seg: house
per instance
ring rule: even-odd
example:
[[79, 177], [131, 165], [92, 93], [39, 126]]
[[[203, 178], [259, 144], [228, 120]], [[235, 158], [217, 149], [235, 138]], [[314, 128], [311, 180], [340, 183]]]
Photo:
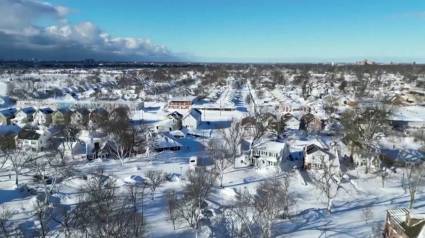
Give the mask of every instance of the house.
[[321, 131], [322, 129], [322, 121], [318, 118], [313, 115], [314, 114], [308, 113], [301, 117], [299, 130], [303, 130], [306, 131], [310, 133], [316, 133]]
[[158, 152], [168, 150], [173, 151], [177, 151], [182, 149], [183, 147], [183, 145], [174, 139], [167, 135], [162, 133], [158, 133], [154, 138], [154, 141], [152, 146], [154, 150]]
[[196, 109], [191, 109], [189, 113], [184, 116], [182, 120], [182, 126], [193, 130], [198, 128], [202, 120], [202, 114], [200, 110]]
[[[1, 92], [0, 94], [0, 108], [4, 108], [11, 107], [14, 105], [15, 105], [16, 102], [17, 101], [8, 96], [1, 96]], [[0, 84], [0, 91], [2, 90], [1, 87], [1, 81]]]
[[16, 139], [16, 143], [18, 147], [23, 148], [30, 149], [33, 151], [42, 151], [49, 147], [49, 141], [51, 134], [51, 132], [44, 127], [37, 128], [33, 128], [29, 127], [27, 128], [23, 128], [18, 134]]
[[303, 154], [304, 158], [303, 167], [306, 170], [320, 170], [324, 168], [332, 165], [333, 166], [339, 167], [339, 161], [338, 154], [335, 150], [335, 153], [331, 153], [328, 149], [325, 149], [315, 144], [312, 144], [305, 146], [303, 150]]
[[391, 162], [391, 164], [395, 164], [397, 165], [404, 166], [408, 165], [415, 166], [425, 162], [425, 152], [421, 151], [417, 149], [399, 148], [393, 148], [391, 149], [385, 148], [380, 150], [380, 156], [383, 161]]
[[52, 113], [52, 124], [57, 125], [62, 125], [67, 124], [70, 122], [70, 118], [72, 113], [68, 108], [59, 108], [58, 110]]
[[155, 127], [156, 132], [162, 132], [169, 131], [180, 130], [182, 127], [182, 123], [183, 115], [177, 112], [174, 112], [167, 115], [165, 120], [162, 120], [158, 122], [154, 125]]
[[283, 120], [285, 124], [285, 129], [290, 130], [298, 130], [300, 127], [300, 120], [294, 116], [288, 113], [283, 116]]
[[19, 109], [16, 114], [14, 119], [13, 117], [12, 121], [13, 123], [21, 127], [23, 127], [29, 123], [33, 121], [33, 114], [35, 113], [35, 109], [32, 107], [24, 107], [26, 108]]
[[288, 144], [282, 142], [272, 141], [263, 141], [258, 144], [253, 146], [250, 156], [250, 164], [258, 167], [273, 166], [278, 166], [282, 160], [289, 158], [290, 153]]
[[278, 112], [279, 110], [282, 114], [293, 113], [297, 113], [302, 114], [310, 112], [310, 108], [307, 106], [301, 105], [300, 103], [294, 102], [288, 102], [290, 103], [284, 102], [280, 102], [278, 108]]
[[108, 119], [109, 115], [108, 111], [103, 108], [97, 108], [93, 110], [89, 113], [89, 124], [94, 125], [98, 125], [104, 122]]
[[190, 109], [197, 98], [196, 96], [188, 96], [184, 97], [175, 97], [171, 99], [168, 103], [168, 109]]
[[70, 120], [71, 124], [75, 125], [76, 126], [83, 126], [83, 127], [87, 125], [89, 121], [89, 115], [90, 113], [88, 109], [83, 107], [76, 109], [72, 114]]
[[53, 110], [49, 108], [41, 108], [36, 111], [33, 116], [33, 123], [37, 125], [48, 125], [52, 122], [52, 118]]
[[406, 106], [404, 107], [397, 107], [393, 109], [390, 116], [389, 115], [389, 120], [394, 129], [402, 130], [410, 128], [415, 129], [421, 129], [425, 128], [425, 107], [423, 106]]
[[15, 117], [16, 109], [6, 109], [8, 110], [4, 110], [0, 111], [0, 125], [8, 125], [13, 121], [11, 120]]
[[405, 208], [400, 208], [396, 209], [387, 210], [387, 214], [385, 222], [383, 237], [386, 238], [425, 238], [425, 214], [420, 214], [416, 213], [412, 210], [409, 210]]
[[99, 131], [91, 130], [81, 130], [77, 137], [77, 141], [73, 143], [72, 148], [72, 154], [74, 158], [87, 159], [93, 159], [101, 157], [106, 157], [107, 153], [106, 149], [108, 140], [105, 133]]
[[11, 84], [10, 82], [6, 82], [2, 81], [1, 83], [0, 81], [0, 96], [4, 96], [8, 95], [9, 91], [12, 87], [10, 86]]

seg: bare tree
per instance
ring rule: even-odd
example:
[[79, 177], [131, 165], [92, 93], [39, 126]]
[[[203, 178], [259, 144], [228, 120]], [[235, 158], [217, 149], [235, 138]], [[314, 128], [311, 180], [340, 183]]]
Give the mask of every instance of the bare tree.
[[226, 151], [224, 148], [225, 145], [220, 141], [216, 140], [210, 140], [208, 143], [208, 152], [211, 157], [214, 161], [216, 171], [219, 173], [220, 181], [220, 187], [223, 188], [223, 181], [225, 169], [229, 168], [230, 164], [226, 155]]
[[208, 171], [204, 169], [198, 169], [196, 170], [189, 170], [187, 174], [187, 179], [188, 183], [186, 185], [183, 192], [183, 196], [177, 201], [176, 212], [177, 216], [181, 219], [185, 220], [189, 226], [198, 231], [199, 227], [199, 222], [201, 218], [201, 207], [204, 202], [209, 195], [214, 184], [216, 179], [216, 174], [212, 171]]
[[263, 114], [256, 114], [256, 115], [244, 118], [241, 123], [244, 129], [244, 137], [247, 137], [251, 139], [250, 146], [250, 154], [252, 154], [252, 151], [254, 147], [261, 139], [266, 133], [269, 126], [273, 124], [269, 122], [273, 122], [275, 118], [271, 115]]
[[228, 208], [223, 211], [222, 219], [226, 229], [227, 235], [231, 237], [255, 237], [257, 225], [257, 222], [254, 213], [252, 212], [253, 208], [253, 197], [248, 191], [244, 190], [237, 194], [237, 200], [236, 204]]
[[19, 176], [21, 175], [22, 169], [23, 169], [28, 165], [35, 159], [35, 155], [30, 151], [25, 150], [27, 149], [22, 148], [18, 148], [14, 150], [14, 151], [10, 156], [8, 161], [9, 161], [11, 168], [11, 169], [15, 174], [15, 185], [19, 187]]
[[229, 128], [224, 128], [226, 129], [221, 130], [221, 133], [223, 138], [226, 143], [226, 149], [229, 151], [227, 152], [230, 157], [234, 167], [236, 167], [236, 158], [239, 154], [240, 146], [242, 138], [242, 131], [241, 124], [239, 121], [233, 120]]
[[75, 208], [73, 212], [71, 225], [72, 229], [77, 231], [77, 237], [97, 237], [101, 238], [106, 237], [142, 237], [146, 229], [143, 220], [143, 216], [134, 209], [134, 204], [127, 202], [135, 197], [129, 198], [127, 194], [123, 197], [118, 195], [117, 188], [113, 179], [107, 178], [101, 173], [95, 175], [81, 190], [82, 195], [78, 204]]
[[[131, 216], [130, 225], [132, 226], [131, 228], [135, 237], [140, 237], [144, 234], [143, 227], [145, 223], [144, 218], [144, 202], [146, 183], [141, 183], [143, 184], [138, 184], [132, 185], [128, 187], [128, 192], [127, 199], [130, 201], [132, 212], [130, 212]], [[137, 215], [138, 211], [139, 203], [141, 203], [141, 215]]]
[[420, 164], [422, 165], [407, 165], [405, 168], [406, 179], [405, 180], [405, 186], [406, 186], [409, 193], [410, 198], [409, 205], [409, 209], [412, 209], [415, 201], [417, 191], [420, 185], [422, 185], [423, 181], [425, 181], [425, 168], [424, 164]]
[[50, 139], [51, 143], [50, 143], [55, 150], [56, 148], [56, 152], [60, 157], [64, 164], [66, 163], [66, 158], [69, 156], [73, 161], [74, 157], [72, 149], [73, 151], [73, 146], [76, 141], [77, 141], [77, 137], [78, 129], [74, 126], [73, 125], [68, 123], [63, 126], [60, 131], [56, 134]]
[[177, 215], [176, 211], [178, 199], [177, 198], [176, 192], [173, 190], [166, 192], [167, 205], [170, 219], [172, 222], [174, 231], [176, 229], [176, 225]]
[[1, 207], [0, 216], [0, 236], [8, 238], [9, 237], [14, 237], [14, 234], [15, 230], [13, 227], [13, 225], [10, 219], [11, 219], [14, 214], [14, 213], [4, 207]]
[[330, 213], [332, 209], [332, 200], [336, 197], [337, 193], [340, 188], [340, 183], [341, 181], [339, 167], [335, 163], [335, 159], [326, 160], [322, 156], [321, 161], [322, 167], [320, 171], [317, 171], [315, 181], [318, 187], [324, 194], [327, 200], [327, 211]]
[[52, 216], [52, 220], [61, 226], [57, 229], [64, 235], [65, 238], [71, 238], [73, 233], [72, 220], [72, 216], [73, 214], [71, 210], [66, 206], [62, 206], [60, 205], [53, 214]]
[[376, 158], [379, 153], [379, 149], [378, 142], [380, 134], [384, 132], [387, 128], [387, 118], [390, 112], [386, 108], [376, 107], [371, 107], [360, 110], [352, 111], [346, 111], [341, 118], [341, 122], [344, 127], [344, 139], [350, 144], [352, 157], [357, 148], [360, 155], [367, 158], [366, 169], [366, 173], [368, 173], [373, 159]]
[[273, 220], [279, 217], [288, 217], [289, 213], [289, 206], [292, 204], [293, 200], [289, 191], [289, 178], [285, 177], [284, 182], [276, 177], [261, 183], [257, 188], [256, 195], [254, 196], [253, 203], [255, 211], [255, 217], [258, 224], [263, 237], [271, 237], [271, 225]]
[[367, 225], [372, 218], [373, 220], [373, 212], [370, 206], [368, 206], [366, 207], [361, 210], [362, 212], [362, 217]]
[[149, 187], [151, 191], [152, 200], [154, 200], [154, 197], [156, 189], [164, 182], [164, 175], [162, 171], [156, 170], [150, 170], [146, 172], [146, 176], [149, 180], [150, 182]]
[[49, 223], [52, 219], [52, 207], [42, 199], [37, 198], [33, 205], [34, 210], [34, 214], [38, 222], [39, 226], [39, 236], [44, 238], [48, 235], [49, 231]]
[[130, 124], [129, 119], [129, 109], [124, 107], [118, 107], [113, 110], [109, 115], [109, 119], [104, 125], [104, 130], [108, 132], [109, 138], [109, 144], [108, 148], [109, 152], [115, 159], [119, 159], [122, 165], [124, 164], [124, 160], [130, 156], [134, 145], [135, 145], [135, 131]]
[[0, 168], [4, 168], [3, 167], [7, 162], [14, 154], [16, 150], [16, 148], [15, 139], [13, 135], [2, 135], [4, 136], [0, 136]]
[[386, 179], [389, 175], [389, 174], [386, 168], [385, 167], [381, 169], [383, 170], [380, 170], [379, 174], [381, 178], [382, 188], [384, 188]]

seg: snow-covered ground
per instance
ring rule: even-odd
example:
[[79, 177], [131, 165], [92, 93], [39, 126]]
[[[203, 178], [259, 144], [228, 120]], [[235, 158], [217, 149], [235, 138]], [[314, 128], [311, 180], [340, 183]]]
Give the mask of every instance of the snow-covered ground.
[[[337, 141], [337, 145], [341, 145], [341, 155], [349, 155], [349, 150], [341, 144], [341, 135], [333, 136], [303, 132], [296, 129], [286, 130], [281, 139], [290, 146], [291, 159], [283, 161], [279, 167], [259, 168], [248, 166], [243, 163], [245, 154], [236, 159], [236, 167], [230, 166], [224, 171], [223, 188], [215, 186], [207, 200], [210, 207], [219, 211], [235, 203], [238, 193], [246, 190], [253, 193], [261, 182], [275, 177], [282, 179], [284, 175], [289, 175], [291, 194], [296, 202], [290, 209], [291, 219], [275, 219], [272, 226], [272, 237], [369, 237], [373, 228], [378, 226], [382, 229], [387, 209], [408, 207], [409, 196], [403, 187], [402, 182], [406, 175], [402, 167], [388, 170], [389, 176], [383, 181], [379, 173], [365, 173], [365, 168], [348, 169], [344, 168], [340, 188], [334, 199], [331, 214], [327, 210], [327, 199], [313, 178], [314, 172], [301, 170], [303, 149], [307, 146], [313, 144], [323, 148], [331, 149], [331, 144]], [[217, 111], [202, 109], [202, 121], [196, 129], [183, 128], [184, 137], [175, 139], [183, 148], [179, 151], [153, 152], [139, 155], [125, 160], [123, 164], [118, 160], [109, 159], [88, 161], [75, 161], [68, 166], [74, 175], [61, 181], [52, 195], [65, 205], [74, 205], [79, 202], [80, 190], [87, 182], [83, 177], [101, 169], [103, 174], [115, 179], [121, 193], [125, 193], [127, 184], [136, 182], [134, 178], [145, 178], [148, 170], [160, 170], [168, 174], [175, 174], [177, 179], [163, 183], [155, 193], [155, 200], [148, 196], [144, 200], [144, 215], [148, 224], [148, 237], [194, 237], [197, 233], [183, 221], [179, 221], [175, 231], [168, 216], [165, 192], [171, 189], [182, 192], [186, 184], [185, 174], [193, 167], [188, 163], [193, 156], [202, 157], [206, 155], [209, 139], [222, 139], [222, 131], [217, 129], [229, 127], [233, 121], [238, 121], [248, 116], [255, 116], [258, 111], [271, 113], [278, 118], [284, 114], [279, 107], [283, 105], [290, 105], [294, 110], [307, 106], [312, 109], [311, 113], [322, 120], [329, 119], [324, 110], [324, 100], [321, 95], [335, 93], [323, 81], [324, 74], [311, 74], [311, 95], [304, 97], [300, 86], [290, 85], [278, 85], [272, 90], [258, 86], [254, 88], [249, 80], [239, 89], [231, 83], [236, 79], [229, 76], [221, 86], [205, 88], [205, 97], [195, 103], [194, 108], [220, 107], [234, 109], [227, 111]], [[36, 226], [33, 211], [35, 196], [15, 186], [14, 175], [7, 163], [0, 171], [0, 211], [7, 208], [13, 212], [11, 220], [27, 229]], [[156, 92], [144, 98], [144, 108], [131, 111], [130, 119], [134, 122], [150, 125], [166, 120], [171, 111], [167, 111], [167, 100], [172, 96], [171, 92], [155, 94]], [[411, 134], [399, 136], [390, 134], [379, 139], [379, 144], [382, 148], [396, 151], [401, 155], [417, 152], [422, 146]], [[18, 78], [42, 78], [41, 82], [58, 81], [49, 86], [62, 87], [70, 86], [66, 81], [72, 73], [72, 78], [80, 82], [94, 74], [84, 70], [63, 74], [46, 70], [42, 75], [35, 73], [9, 76], [12, 81]], [[189, 86], [180, 88], [175, 85], [185, 79], [199, 77], [196, 73], [190, 72], [171, 82], [156, 82], [150, 79], [142, 82], [150, 88], [169, 86], [173, 92], [190, 92], [202, 86], [199, 80]], [[395, 109], [393, 116], [401, 120], [424, 121], [424, 106], [416, 105]], [[414, 206], [418, 212], [425, 213], [425, 184], [420, 184]], [[20, 184], [34, 185], [33, 179], [34, 171], [24, 169], [20, 178]], [[104, 74], [100, 74], [101, 81], [112, 81], [123, 73], [110, 70]], [[350, 92], [343, 95], [335, 95], [338, 109], [345, 110], [348, 106], [340, 102], [352, 97]], [[215, 237], [221, 237], [218, 212], [210, 227], [216, 232]], [[16, 132], [19, 128], [9, 125], [0, 128], [0, 133]], [[200, 237], [207, 237], [212, 234], [207, 232], [203, 227]], [[306, 113], [298, 109], [293, 116], [300, 117]], [[369, 220], [365, 221], [364, 214], [366, 209], [370, 209]], [[261, 83], [274, 83], [269, 78], [263, 77]], [[395, 84], [393, 92], [402, 90], [402, 85]], [[386, 80], [402, 80], [390, 74]], [[186, 115], [190, 110], [178, 110], [181, 114]], [[120, 95], [122, 89], [115, 89]], [[353, 78], [346, 74], [348, 80]]]
[[[409, 199], [407, 194], [402, 190], [401, 183], [403, 174], [402, 170], [392, 173], [386, 180], [383, 188], [380, 176], [372, 174], [364, 174], [362, 168], [347, 173], [350, 179], [342, 184], [342, 188], [334, 199], [332, 213], [327, 214], [325, 197], [312, 181], [305, 178], [309, 174], [302, 174], [298, 171], [287, 171], [290, 175], [290, 189], [296, 200], [296, 205], [290, 209], [295, 216], [289, 220], [276, 220], [273, 225], [273, 236], [280, 237], [318, 237], [325, 233], [329, 236], [342, 237], [367, 237], [373, 224], [382, 224], [386, 214], [386, 209], [406, 207]], [[168, 173], [184, 174], [189, 169], [188, 158], [202, 152], [189, 150], [178, 152], [164, 152], [149, 158], [140, 157], [129, 160], [122, 166], [120, 162], [112, 160], [105, 161], [97, 160], [90, 162], [82, 162], [73, 167], [81, 174], [87, 174], [100, 168], [104, 169], [104, 174], [116, 179], [118, 185], [123, 186], [130, 181], [131, 176], [136, 175], [144, 177], [147, 170], [161, 170]], [[181, 190], [185, 184], [184, 180], [164, 183], [156, 192], [155, 200], [151, 200], [149, 195], [145, 200], [145, 213], [149, 229], [148, 237], [191, 237], [195, 234], [184, 223], [180, 223], [175, 232], [168, 217], [164, 192], [169, 189]], [[246, 189], [253, 192], [260, 181], [276, 176], [276, 169], [257, 169], [239, 164], [234, 168], [229, 168], [226, 172], [224, 178], [224, 189], [215, 188], [209, 199], [217, 208], [231, 204], [235, 201], [236, 192]], [[0, 177], [1, 192], [0, 203], [14, 212], [13, 220], [30, 224], [33, 219], [30, 213], [35, 198], [15, 189], [13, 176], [9, 180], [7, 172], [1, 172]], [[78, 176], [66, 179], [58, 185], [57, 192], [53, 196], [60, 198], [61, 202], [69, 205], [74, 204], [78, 201], [79, 189], [87, 182]], [[415, 207], [420, 211], [424, 211], [425, 205], [425, 192], [420, 192], [417, 197]], [[362, 215], [364, 207], [370, 207], [374, 216], [366, 223]], [[30, 182], [30, 178], [23, 176], [20, 183]]]

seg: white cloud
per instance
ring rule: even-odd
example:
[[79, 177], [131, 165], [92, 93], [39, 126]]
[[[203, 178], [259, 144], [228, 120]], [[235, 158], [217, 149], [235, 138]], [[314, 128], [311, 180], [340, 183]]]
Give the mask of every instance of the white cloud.
[[[67, 7], [61, 6], [55, 6], [49, 3], [36, 0], [0, 0], [0, 15], [5, 16], [6, 20], [0, 20], [0, 55], [4, 55], [9, 59], [17, 58], [64, 59], [80, 59], [87, 58], [106, 59], [110, 60], [115, 59], [156, 59], [165, 60], [174, 58], [172, 54], [166, 47], [153, 43], [148, 39], [128, 37], [114, 37], [103, 31], [92, 22], [83, 22], [73, 25], [68, 23], [66, 17], [70, 11]], [[35, 23], [42, 19], [47, 19], [50, 24], [47, 26], [38, 25]], [[27, 55], [23, 52], [28, 48]]]

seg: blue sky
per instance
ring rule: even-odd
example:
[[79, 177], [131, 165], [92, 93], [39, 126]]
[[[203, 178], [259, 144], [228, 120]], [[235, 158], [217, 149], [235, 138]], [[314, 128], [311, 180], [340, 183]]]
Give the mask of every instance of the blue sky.
[[70, 25], [88, 21], [94, 23], [98, 28], [112, 36], [123, 36], [149, 39], [156, 44], [165, 46], [172, 54], [185, 56], [193, 60], [224, 61], [261, 61], [265, 62], [278, 61], [290, 62], [299, 61], [349, 61], [368, 58], [384, 61], [422, 61], [425, 57], [425, 0], [419, 0], [260, 0], [149, 0], [49, 0], [51, 4], [64, 6], [69, 9], [66, 18]]

